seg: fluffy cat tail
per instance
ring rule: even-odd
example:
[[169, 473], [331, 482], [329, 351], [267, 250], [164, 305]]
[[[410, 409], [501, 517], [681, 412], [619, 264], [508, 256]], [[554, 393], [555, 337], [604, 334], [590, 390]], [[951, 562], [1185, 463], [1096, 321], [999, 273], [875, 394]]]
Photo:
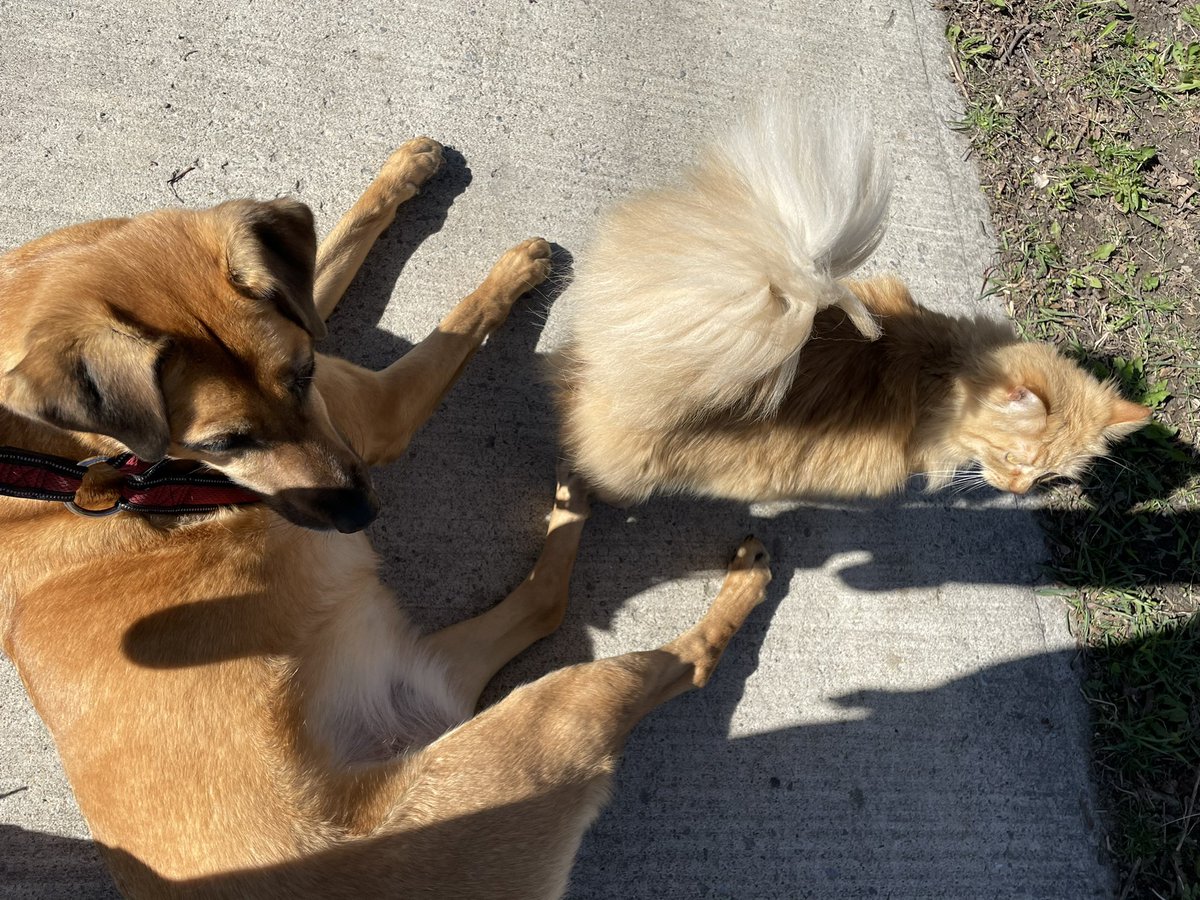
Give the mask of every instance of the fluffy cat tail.
[[575, 380], [605, 394], [607, 412], [630, 424], [656, 427], [726, 408], [754, 418], [773, 414], [791, 385], [798, 352], [809, 337], [815, 313], [828, 306], [841, 306], [865, 337], [876, 338], [879, 327], [861, 302], [837, 281], [861, 266], [882, 238], [891, 185], [889, 169], [877, 152], [864, 117], [853, 110], [773, 97], [741, 120], [726, 138], [710, 147], [679, 185], [642, 194], [613, 211], [602, 224], [593, 246], [578, 263], [572, 303], [572, 343], [568, 356]]

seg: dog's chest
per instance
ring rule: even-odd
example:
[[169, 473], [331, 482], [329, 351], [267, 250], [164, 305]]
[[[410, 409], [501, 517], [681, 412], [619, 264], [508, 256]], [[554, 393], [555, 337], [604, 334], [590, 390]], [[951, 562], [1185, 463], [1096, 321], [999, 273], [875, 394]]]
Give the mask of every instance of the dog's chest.
[[291, 601], [293, 614], [301, 614], [301, 608], [310, 608], [317, 613], [371, 590], [378, 584], [378, 559], [365, 535], [361, 533], [348, 534], [308, 531], [292, 527], [274, 528], [268, 538], [264, 566], [272, 592]]

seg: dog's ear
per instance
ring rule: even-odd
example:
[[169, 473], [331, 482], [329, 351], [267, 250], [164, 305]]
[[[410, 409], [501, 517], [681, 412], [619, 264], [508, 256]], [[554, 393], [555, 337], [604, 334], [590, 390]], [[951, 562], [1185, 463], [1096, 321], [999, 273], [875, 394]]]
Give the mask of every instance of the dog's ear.
[[315, 308], [313, 296], [315, 260], [317, 246], [313, 216], [307, 205], [288, 198], [282, 198], [270, 202], [234, 201], [217, 207], [232, 218], [227, 254], [228, 274], [231, 282], [244, 294], [274, 305], [280, 313], [302, 327], [315, 339], [324, 338], [326, 328]]
[[85, 335], [64, 339], [61, 334], [39, 336], [21, 361], [11, 372], [5, 404], [20, 414], [69, 430], [102, 434], [120, 441], [140, 459], [152, 461], [165, 457], [170, 440], [165, 404], [159, 381], [159, 360], [167, 341], [150, 339], [133, 328], [114, 322], [108, 327], [101, 327]]

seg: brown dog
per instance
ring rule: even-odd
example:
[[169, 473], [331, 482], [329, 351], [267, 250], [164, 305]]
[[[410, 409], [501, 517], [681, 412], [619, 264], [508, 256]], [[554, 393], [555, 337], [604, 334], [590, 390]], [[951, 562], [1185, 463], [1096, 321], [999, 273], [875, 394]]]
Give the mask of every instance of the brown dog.
[[[537, 898], [561, 895], [582, 833], [599, 810], [624, 737], [650, 708], [708, 678], [726, 643], [761, 597], [770, 577], [763, 548], [751, 538], [739, 549], [724, 587], [700, 623], [663, 648], [566, 668], [522, 688], [473, 718], [480, 692], [502, 664], [559, 625], [587, 508], [584, 492], [570, 477], [561, 478], [544, 549], [527, 580], [493, 610], [429, 636], [416, 634], [376, 575], [376, 559], [361, 532], [378, 511], [366, 467], [397, 459], [485, 337], [504, 321], [515, 299], [549, 273], [549, 246], [531, 239], [507, 252], [484, 281], [406, 356], [378, 374], [313, 352], [313, 342], [375, 240], [440, 163], [440, 145], [420, 138], [396, 150], [370, 188], [317, 249], [310, 210], [293, 200], [237, 201], [202, 211], [166, 211], [69, 227], [0, 257], [0, 444], [77, 461], [130, 449], [139, 457], [199, 460], [265, 496], [265, 503], [173, 516], [128, 512], [91, 520], [45, 500], [0, 498], [0, 620], [5, 646], [54, 737], [79, 803], [123, 891], [138, 896]], [[111, 467], [95, 465], [76, 499], [86, 510], [115, 482]]]

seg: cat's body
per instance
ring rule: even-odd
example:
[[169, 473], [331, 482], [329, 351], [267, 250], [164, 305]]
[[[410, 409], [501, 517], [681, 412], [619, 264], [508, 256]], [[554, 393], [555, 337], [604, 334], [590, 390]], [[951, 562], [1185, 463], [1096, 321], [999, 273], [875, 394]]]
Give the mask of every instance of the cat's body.
[[656, 491], [689, 493], [747, 501], [826, 496], [880, 496], [899, 490], [912, 474], [925, 474], [931, 486], [944, 486], [973, 461], [996, 488], [1023, 493], [1045, 476], [1075, 476], [1112, 441], [1141, 426], [1149, 414], [1044, 345], [1019, 342], [1009, 325], [986, 317], [951, 317], [922, 308], [896, 278], [846, 279], [874, 249], [881, 235], [890, 182], [854, 116], [813, 117], [801, 106], [776, 101], [742, 124], [730, 140], [713, 148], [682, 185], [636, 197], [606, 218], [574, 284], [571, 341], [560, 356], [557, 376], [564, 445], [574, 464], [606, 499], [624, 503], [641, 501]]

